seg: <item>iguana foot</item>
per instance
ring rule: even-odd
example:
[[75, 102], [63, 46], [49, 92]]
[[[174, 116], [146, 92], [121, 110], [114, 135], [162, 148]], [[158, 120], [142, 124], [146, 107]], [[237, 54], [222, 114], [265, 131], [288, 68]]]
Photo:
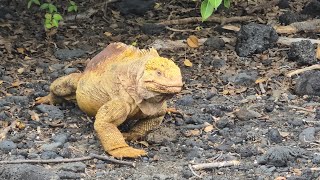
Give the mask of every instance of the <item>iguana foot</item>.
[[109, 153], [109, 154], [116, 158], [137, 158], [141, 156], [145, 156], [147, 155], [146, 151], [138, 149], [137, 149], [130, 147], [124, 147], [116, 149], [115, 149], [107, 152]]
[[143, 137], [143, 135], [139, 133], [129, 132], [127, 133], [122, 133], [123, 137], [128, 141], [135, 141]]
[[49, 95], [42, 97], [40, 97], [36, 98], [36, 102], [34, 103], [39, 104], [53, 104], [52, 98], [50, 94]]

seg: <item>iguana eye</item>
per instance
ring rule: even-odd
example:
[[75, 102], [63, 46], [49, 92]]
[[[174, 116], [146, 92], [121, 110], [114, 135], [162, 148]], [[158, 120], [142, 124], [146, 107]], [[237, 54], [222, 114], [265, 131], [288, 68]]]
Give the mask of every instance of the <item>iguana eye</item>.
[[158, 70], [156, 71], [158, 72], [156, 72], [158, 76], [161, 76], [162, 74], [162, 72]]

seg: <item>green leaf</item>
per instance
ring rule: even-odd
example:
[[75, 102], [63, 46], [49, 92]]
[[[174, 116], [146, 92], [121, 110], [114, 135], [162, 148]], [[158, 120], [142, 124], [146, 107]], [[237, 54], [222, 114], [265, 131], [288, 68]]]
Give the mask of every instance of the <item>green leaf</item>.
[[230, 8], [230, 6], [231, 0], [224, 0], [224, 5], [226, 8]]
[[45, 14], [45, 19], [51, 20], [52, 18], [52, 14], [48, 13]]
[[59, 14], [54, 14], [53, 17], [53, 19], [59, 21], [63, 19], [61, 15]]
[[76, 5], [74, 5], [74, 11], [77, 12], [78, 8], [78, 6]]
[[39, 0], [32, 0], [33, 2], [34, 3], [38, 5], [40, 5], [40, 4]]
[[222, 1], [223, 0], [209, 0], [209, 3], [212, 5], [215, 10], [221, 5]]
[[52, 24], [54, 27], [58, 27], [58, 25], [59, 25], [57, 20], [55, 19], [52, 20]]
[[31, 6], [33, 2], [34, 1], [30, 0], [28, 3], [27, 7], [28, 7], [29, 10]]
[[47, 3], [45, 3], [41, 5], [40, 8], [40, 9], [44, 9], [42, 10], [47, 9], [48, 9], [49, 4]]
[[57, 10], [56, 6], [52, 5], [54, 4], [49, 4], [48, 8], [49, 6], [49, 11], [50, 13], [57, 12]]
[[70, 12], [74, 11], [74, 6], [69, 6], [67, 11]]
[[75, 2], [74, 1], [70, 1], [70, 4], [73, 6], [75, 6]]
[[45, 24], [45, 28], [48, 29], [52, 28], [52, 26], [49, 22], [48, 24]]
[[209, 3], [208, 0], [204, 0], [201, 4], [201, 11], [202, 21], [204, 21], [209, 17], [211, 16], [214, 10], [214, 6], [213, 8], [212, 4]]

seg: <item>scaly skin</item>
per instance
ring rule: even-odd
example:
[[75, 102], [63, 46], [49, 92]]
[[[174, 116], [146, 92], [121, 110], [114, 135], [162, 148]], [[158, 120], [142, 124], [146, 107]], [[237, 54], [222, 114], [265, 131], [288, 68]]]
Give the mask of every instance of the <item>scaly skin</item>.
[[[57, 79], [50, 85], [50, 94], [44, 97], [38, 98], [36, 103], [46, 103], [55, 104], [63, 102], [65, 100], [72, 101], [76, 101], [80, 108], [90, 116], [95, 116], [94, 128], [98, 136], [105, 151], [117, 158], [127, 157], [130, 158], [136, 158], [147, 154], [144, 150], [136, 149], [129, 146], [124, 140], [136, 140], [144, 136], [151, 130], [159, 126], [163, 119], [166, 108], [166, 100], [176, 93], [180, 92], [183, 84], [180, 69], [171, 60], [160, 57], [155, 49], [145, 50], [140, 50], [132, 46], [128, 46], [122, 43], [112, 43], [90, 61], [83, 73], [75, 73]], [[122, 123], [138, 119], [129, 132], [121, 133], [117, 127]]]

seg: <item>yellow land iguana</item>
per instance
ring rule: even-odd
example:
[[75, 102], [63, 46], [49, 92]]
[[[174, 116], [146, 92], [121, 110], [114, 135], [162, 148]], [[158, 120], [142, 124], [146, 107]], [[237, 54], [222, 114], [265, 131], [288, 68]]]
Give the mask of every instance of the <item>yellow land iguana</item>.
[[[166, 100], [170, 98], [175, 94], [181, 91], [183, 85], [181, 73], [179, 67], [172, 61], [166, 58], [160, 57], [155, 49], [143, 50], [120, 43], [112, 43], [90, 61], [83, 73], [74, 73], [57, 79], [50, 85], [50, 94], [44, 97], [37, 98], [36, 104], [45, 103], [55, 104], [60, 103], [65, 100], [76, 101], [81, 110], [91, 116], [95, 116], [94, 128], [100, 140], [105, 151], [117, 158], [127, 157], [134, 158], [148, 154], [144, 150], [136, 149], [129, 146], [124, 140], [136, 140], [144, 135], [151, 130], [160, 125], [163, 119], [166, 108]], [[138, 120], [128, 133], [121, 133], [117, 127], [126, 121]]]

